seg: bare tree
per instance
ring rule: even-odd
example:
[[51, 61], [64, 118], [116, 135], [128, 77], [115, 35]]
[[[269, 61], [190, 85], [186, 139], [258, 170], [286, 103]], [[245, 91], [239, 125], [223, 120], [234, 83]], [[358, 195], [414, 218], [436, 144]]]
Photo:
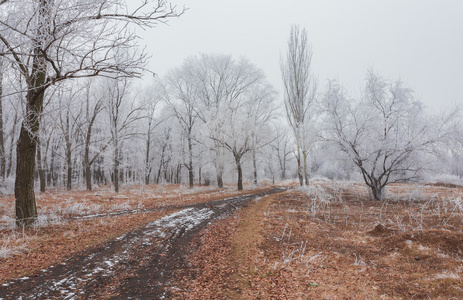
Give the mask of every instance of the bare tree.
[[284, 85], [284, 96], [287, 119], [293, 131], [296, 143], [296, 157], [298, 165], [298, 174], [300, 185], [309, 184], [307, 160], [308, 150], [307, 142], [305, 138], [309, 119], [309, 110], [315, 99], [317, 86], [311, 71], [312, 50], [307, 38], [307, 33], [305, 29], [301, 29], [297, 26], [293, 25], [291, 29], [286, 56], [282, 59], [280, 64], [282, 77]]
[[141, 108], [135, 105], [134, 101], [126, 101], [126, 98], [130, 96], [129, 94], [130, 84], [129, 79], [125, 78], [121, 80], [108, 79], [106, 92], [107, 96], [105, 108], [107, 112], [109, 127], [111, 135], [111, 139], [113, 150], [113, 180], [115, 192], [119, 192], [119, 187], [121, 154], [123, 145], [126, 140], [139, 134], [139, 133], [135, 128], [136, 122], [143, 117], [141, 114]]
[[256, 130], [271, 119], [274, 97], [275, 93], [273, 89], [267, 82], [262, 72], [248, 61], [243, 58], [237, 61], [228, 56], [202, 56], [202, 67], [208, 72], [200, 78], [200, 96], [208, 108], [203, 117], [205, 124], [205, 131], [216, 146], [216, 153], [222, 149], [226, 149], [233, 155], [238, 177], [237, 182], [238, 190], [243, 190], [243, 177], [242, 162], [245, 155], [257, 147], [258, 138]]
[[419, 159], [420, 155], [431, 150], [434, 145], [445, 140], [450, 133], [449, 125], [452, 121], [452, 116], [430, 122], [430, 117], [425, 114], [422, 103], [414, 99], [411, 90], [403, 85], [402, 81], [388, 82], [370, 71], [367, 76], [363, 99], [356, 101], [347, 98], [343, 89], [335, 82], [330, 82], [324, 98], [327, 114], [325, 138], [338, 146], [341, 151], [353, 161], [361, 173], [366, 184], [369, 188], [372, 199], [377, 200], [382, 200], [384, 196], [384, 188], [390, 183], [407, 181], [416, 179], [425, 166], [426, 162]]
[[194, 181], [193, 156], [194, 136], [194, 129], [199, 118], [197, 112], [199, 101], [199, 88], [194, 76], [193, 68], [194, 68], [194, 61], [190, 59], [185, 62], [180, 68], [173, 69], [166, 78], [166, 84], [165, 101], [169, 106], [179, 123], [186, 138], [188, 158], [184, 164], [188, 171], [189, 187], [193, 189]]
[[146, 145], [145, 155], [144, 170], [144, 181], [147, 186], [150, 182], [150, 178], [152, 173], [152, 162], [154, 161], [154, 157], [152, 154], [152, 150], [154, 142], [154, 132], [159, 125], [165, 120], [165, 117], [158, 116], [158, 105], [161, 100], [162, 94], [159, 82], [155, 82], [151, 88], [146, 88], [142, 97], [143, 101], [143, 110], [145, 114], [144, 120], [146, 121], [145, 141]]
[[[17, 66], [27, 85], [26, 110], [17, 146], [17, 164], [15, 190], [17, 226], [32, 224], [37, 217], [34, 189], [34, 181], [36, 142], [35, 136], [39, 128], [39, 115], [42, 111], [44, 93], [51, 86], [60, 81], [72, 78], [90, 77], [99, 75], [138, 76], [146, 61], [146, 55], [136, 47], [137, 37], [130, 26], [131, 24], [143, 28], [149, 28], [172, 17], [179, 15], [167, 1], [143, 1], [134, 6], [127, 6], [125, 1], [120, 0], [112, 1], [104, 0], [86, 1], [82, 0], [72, 1], [37, 0], [33, 1], [0, 1], [1, 12], [0, 17], [0, 42], [5, 46], [7, 59]], [[131, 51], [123, 51], [124, 55], [120, 55], [119, 49], [131, 49]]]
[[92, 158], [90, 155], [90, 149], [92, 142], [93, 133], [95, 122], [97, 117], [104, 108], [103, 103], [103, 96], [97, 97], [93, 97], [94, 93], [92, 86], [89, 80], [85, 88], [85, 102], [84, 119], [84, 123], [81, 128], [85, 131], [82, 133], [84, 137], [84, 153], [83, 164], [84, 174], [86, 185], [87, 190], [92, 190], [92, 184], [91, 167], [96, 160], [99, 156], [108, 146], [109, 142], [104, 143], [101, 147], [101, 149], [94, 154]]

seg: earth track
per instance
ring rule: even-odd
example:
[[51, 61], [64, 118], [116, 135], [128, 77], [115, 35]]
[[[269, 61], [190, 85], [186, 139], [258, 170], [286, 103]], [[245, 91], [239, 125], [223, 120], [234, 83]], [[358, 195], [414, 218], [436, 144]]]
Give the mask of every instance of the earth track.
[[142, 228], [123, 235], [113, 240], [74, 256], [60, 264], [27, 278], [18, 279], [0, 286], [0, 299], [97, 299], [101, 298], [122, 299], [158, 299], [169, 298], [169, 292], [176, 288], [171, 280], [176, 272], [189, 267], [186, 263], [186, 259], [193, 250], [191, 244], [194, 237], [209, 224], [215, 220], [228, 217], [236, 210], [246, 206], [254, 199], [283, 191], [283, 189], [274, 188], [270, 191], [239, 196], [200, 204], [188, 205], [182, 210], [152, 222]]

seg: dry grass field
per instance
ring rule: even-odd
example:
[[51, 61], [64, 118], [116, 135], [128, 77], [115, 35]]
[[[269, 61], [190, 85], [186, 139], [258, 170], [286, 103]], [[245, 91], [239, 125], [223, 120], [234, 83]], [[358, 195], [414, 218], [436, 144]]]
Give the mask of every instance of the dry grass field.
[[463, 188], [458, 186], [434, 185], [430, 186], [397, 184], [389, 187], [386, 202], [371, 201], [365, 187], [361, 184], [337, 182], [315, 182], [309, 188], [293, 190], [265, 198], [230, 218], [214, 225], [196, 241], [199, 250], [191, 257], [192, 271], [179, 276], [178, 298], [209, 299], [223, 298], [228, 299], [463, 299]]

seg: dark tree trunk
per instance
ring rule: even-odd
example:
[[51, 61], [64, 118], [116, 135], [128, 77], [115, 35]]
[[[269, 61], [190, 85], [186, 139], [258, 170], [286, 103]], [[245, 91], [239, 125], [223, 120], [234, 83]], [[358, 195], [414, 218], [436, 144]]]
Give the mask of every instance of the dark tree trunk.
[[189, 187], [192, 188], [193, 188], [194, 184], [194, 180], [193, 165], [193, 160], [192, 145], [191, 136], [190, 138], [191, 133], [189, 133], [188, 137], [188, 141], [189, 159], [188, 169], [189, 175]]
[[217, 183], [219, 188], [223, 188], [223, 179], [222, 174], [220, 170], [218, 170], [217, 175]]
[[119, 163], [118, 152], [117, 147], [116, 147], [114, 155], [114, 168], [113, 173], [114, 171], [113, 177], [115, 192], [118, 193], [119, 191]]
[[146, 147], [145, 166], [145, 183], [147, 186], [150, 182], [151, 169], [150, 162], [150, 149], [151, 145], [150, 132], [150, 128], [151, 124], [150, 122], [147, 136]]
[[72, 188], [72, 155], [71, 146], [69, 145], [67, 145], [66, 150], [66, 155], [67, 173], [67, 182], [66, 187], [69, 192]]
[[42, 156], [41, 148], [40, 143], [38, 143], [37, 148], [37, 157], [39, 178], [40, 186], [40, 192], [45, 192], [46, 188], [46, 182], [45, 171], [43, 167]]
[[201, 188], [202, 185], [202, 169], [203, 168], [199, 167], [198, 174], [198, 183]]
[[[18, 227], [32, 225], [37, 218], [37, 211], [34, 190], [34, 175], [36, 159], [36, 137], [39, 130], [39, 116], [43, 108], [43, 103], [47, 70], [46, 69], [46, 59], [39, 44], [34, 50], [34, 53], [28, 86], [28, 90], [26, 98], [26, 109], [24, 119], [21, 127], [19, 139], [17, 143], [17, 164], [15, 186], [15, 195], [16, 223]], [[49, 13], [48, 8], [48, 0], [41, 0], [39, 6], [38, 21], [48, 20]], [[46, 26], [42, 26], [37, 29], [37, 41], [45, 40], [46, 35], [48, 34]], [[24, 73], [28, 71], [22, 70]]]
[[238, 177], [237, 187], [239, 191], [243, 190], [243, 183], [242, 168], [240, 160], [240, 157], [236, 157], [235, 155], [235, 160], [237, 169]]
[[89, 161], [89, 149], [87, 148], [85, 148], [84, 159], [84, 163], [83, 161], [84, 167], [84, 174], [86, 185], [86, 189], [91, 192], [92, 188], [91, 167]]
[[256, 187], [258, 183], [257, 174], [257, 166], [256, 153], [254, 149], [253, 152], [253, 163], [254, 173], [253, 171], [254, 179], [254, 185], [256, 185]]

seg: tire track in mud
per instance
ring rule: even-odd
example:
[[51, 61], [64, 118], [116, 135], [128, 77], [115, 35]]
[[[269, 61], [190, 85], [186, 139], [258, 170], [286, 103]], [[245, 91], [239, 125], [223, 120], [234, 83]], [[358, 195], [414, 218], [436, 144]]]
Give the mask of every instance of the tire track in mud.
[[113, 299], [160, 299], [169, 298], [169, 291], [175, 289], [172, 280], [176, 271], [187, 268], [186, 259], [193, 250], [190, 243], [196, 235], [214, 220], [228, 217], [236, 210], [246, 206], [254, 199], [285, 190], [276, 188], [270, 191], [240, 196], [194, 205], [149, 223], [145, 227], [125, 234], [111, 241], [76, 255], [62, 263], [29, 277], [18, 279], [0, 286], [0, 299], [96, 299], [109, 296]]

